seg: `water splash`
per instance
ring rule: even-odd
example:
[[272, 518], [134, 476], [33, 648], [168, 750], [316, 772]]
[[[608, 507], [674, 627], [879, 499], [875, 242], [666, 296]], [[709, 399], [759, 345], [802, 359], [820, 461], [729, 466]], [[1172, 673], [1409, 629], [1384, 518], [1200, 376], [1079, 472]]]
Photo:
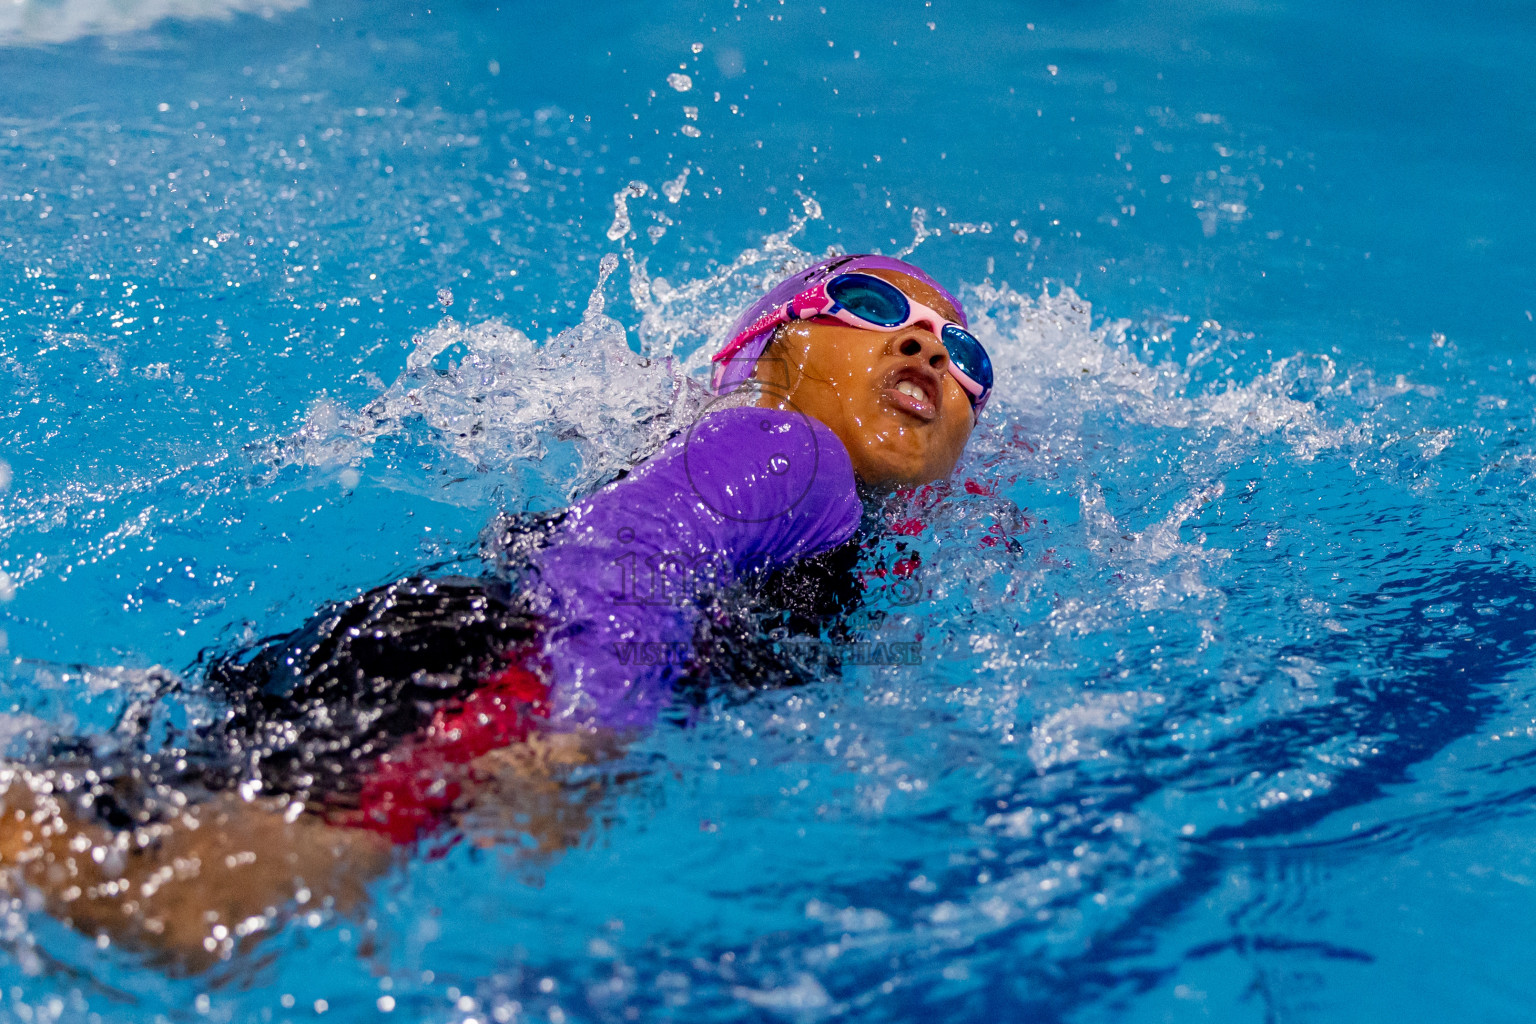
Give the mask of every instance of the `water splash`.
[[631, 182], [614, 194], [613, 199], [615, 211], [613, 221], [606, 233], [609, 241], [619, 241], [629, 234], [631, 227], [631, 220], [628, 207], [629, 200], [643, 198], [649, 192], [649, 185], [639, 180]]
[[583, 317], [583, 323], [593, 323], [603, 316], [606, 303], [604, 292], [606, 283], [618, 265], [618, 257], [610, 253], [602, 256], [599, 263], [599, 277], [590, 295]]
[[921, 207], [914, 206], [911, 213], [910, 227], [913, 232], [913, 240], [905, 247], [895, 254], [897, 259], [904, 259], [911, 255], [927, 238], [942, 234], [942, 228], [930, 228], [926, 226], [927, 211]]
[[626, 250], [625, 257], [630, 261], [630, 295], [641, 316], [638, 330], [642, 351], [655, 356], [671, 356], [679, 359], [684, 372], [701, 379], [707, 376], [708, 358], [743, 307], [785, 277], [823, 258], [803, 251], [793, 243], [809, 222], [822, 218], [821, 208], [814, 198], [801, 196], [802, 214], [792, 215], [786, 228], [766, 236], [760, 246], [744, 250], [735, 259], [705, 275], [680, 285], [648, 273], [646, 259]]
[[[581, 322], [538, 344], [519, 329], [496, 320], [468, 327], [448, 318], [415, 340], [402, 375], [376, 398], [355, 410], [326, 397], [314, 402], [298, 431], [259, 453], [274, 473], [289, 465], [308, 467], [336, 474], [350, 488], [370, 472], [395, 476], [398, 455], [380, 467], [370, 465], [384, 440], [412, 441], [414, 454], [446, 468], [481, 475], [486, 486], [465, 491], [462, 500], [481, 502], [491, 490], [524, 495], [536, 504], [564, 504], [632, 465], [693, 416], [703, 400], [702, 389], [686, 380], [672, 360], [644, 358], [631, 350], [624, 327], [605, 313], [604, 285], [618, 266], [618, 257], [607, 253], [600, 262], [598, 275]], [[392, 486], [411, 488], [408, 476]]]

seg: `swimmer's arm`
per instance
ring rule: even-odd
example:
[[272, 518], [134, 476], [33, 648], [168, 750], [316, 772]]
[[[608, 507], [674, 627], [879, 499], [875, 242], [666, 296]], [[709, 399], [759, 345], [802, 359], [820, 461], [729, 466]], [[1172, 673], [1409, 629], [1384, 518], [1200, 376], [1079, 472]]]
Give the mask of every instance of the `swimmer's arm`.
[[670, 682], [691, 659], [700, 592], [757, 571], [774, 569], [840, 545], [855, 533], [862, 511], [848, 454], [834, 434], [814, 421], [766, 410], [734, 409], [712, 414], [628, 476], [574, 507], [551, 545], [536, 560], [541, 583], [553, 597], [550, 618], [559, 624], [545, 642], [544, 656], [553, 677], [555, 714], [564, 718], [623, 728], [647, 726], [669, 699]]
[[391, 844], [382, 837], [363, 830], [332, 827], [310, 814], [289, 815], [281, 802], [226, 795], [191, 806], [169, 821], [131, 830], [112, 830], [82, 811], [74, 800], [54, 794], [18, 770], [0, 792], [0, 889], [38, 893], [49, 913], [87, 935], [102, 936], [121, 946], [146, 952], [160, 964], [177, 971], [201, 971], [229, 955], [236, 943], [247, 946], [292, 917], [315, 911], [351, 914], [366, 906], [368, 883], [392, 862]]
[[[0, 891], [37, 893], [48, 912], [81, 932], [146, 954], [173, 971], [202, 971], [297, 916], [314, 912], [360, 915], [367, 909], [369, 884], [394, 863], [399, 849], [371, 830], [333, 826], [314, 814], [291, 814], [285, 801], [224, 794], [187, 808], [167, 821], [131, 830], [114, 830], [102, 824], [70, 798], [53, 793], [43, 777], [15, 769], [0, 771]], [[590, 731], [536, 734], [523, 743], [488, 754], [473, 763], [481, 783], [463, 823], [494, 841], [496, 832], [516, 831], [535, 840], [535, 854], [551, 854], [575, 844], [589, 825], [589, 807], [604, 795], [601, 780], [573, 786], [565, 780], [570, 769], [614, 758], [623, 747], [615, 733]]]

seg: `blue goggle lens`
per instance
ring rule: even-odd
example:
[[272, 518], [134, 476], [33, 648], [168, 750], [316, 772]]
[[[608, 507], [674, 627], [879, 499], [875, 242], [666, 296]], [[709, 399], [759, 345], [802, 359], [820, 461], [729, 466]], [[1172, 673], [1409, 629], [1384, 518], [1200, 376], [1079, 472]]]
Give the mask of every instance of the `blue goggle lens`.
[[[893, 327], [905, 321], [911, 311], [907, 298], [896, 286], [873, 276], [856, 273], [841, 275], [828, 282], [826, 294], [841, 306], [860, 318], [878, 326]], [[942, 327], [941, 339], [952, 362], [983, 389], [982, 396], [968, 396], [973, 406], [992, 389], [994, 377], [989, 357], [980, 342], [967, 331], [952, 323]]]
[[[941, 339], [951, 359], [961, 371], [982, 387], [984, 395], [992, 389], [994, 377], [989, 357], [980, 342], [972, 334], [951, 323], [943, 328]], [[977, 400], [974, 395], [972, 401], [973, 406]]]
[[851, 313], [874, 324], [887, 327], [898, 325], [906, 319], [910, 308], [904, 294], [893, 285], [878, 278], [859, 274], [848, 274], [835, 277], [826, 287], [827, 295]]

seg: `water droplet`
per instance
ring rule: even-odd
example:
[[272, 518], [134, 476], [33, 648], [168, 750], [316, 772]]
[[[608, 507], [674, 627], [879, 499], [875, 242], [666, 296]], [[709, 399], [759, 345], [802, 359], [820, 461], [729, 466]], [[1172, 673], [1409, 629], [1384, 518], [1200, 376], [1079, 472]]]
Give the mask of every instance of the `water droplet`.
[[669, 202], [674, 204], [678, 202], [683, 192], [692, 168], [686, 166], [677, 177], [664, 183], [661, 187], [661, 192], [665, 195]]
[[615, 214], [614, 220], [607, 232], [607, 237], [612, 241], [619, 241], [630, 231], [631, 223], [627, 204], [630, 199], [644, 197], [649, 190], [648, 184], [640, 181], [631, 181], [628, 185], [614, 194]]
[[605, 299], [603, 293], [606, 282], [618, 265], [618, 257], [610, 252], [602, 257], [599, 264], [599, 277], [589, 299], [584, 320], [589, 320], [602, 315], [605, 307]]

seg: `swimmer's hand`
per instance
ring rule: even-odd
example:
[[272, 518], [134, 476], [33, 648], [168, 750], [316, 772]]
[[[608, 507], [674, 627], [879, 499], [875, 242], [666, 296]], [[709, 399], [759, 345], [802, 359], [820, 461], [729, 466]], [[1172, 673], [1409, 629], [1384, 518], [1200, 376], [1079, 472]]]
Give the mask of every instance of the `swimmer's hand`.
[[[480, 781], [469, 809], [460, 817], [460, 826], [481, 849], [502, 846], [519, 850], [519, 868], [537, 868], [558, 853], [579, 843], [591, 824], [590, 810], [606, 793], [605, 781], [599, 775], [574, 782], [571, 770], [616, 758], [623, 746], [615, 734], [607, 730], [535, 733], [523, 742], [487, 753], [471, 763], [473, 774]], [[532, 839], [533, 848], [516, 839]]]

